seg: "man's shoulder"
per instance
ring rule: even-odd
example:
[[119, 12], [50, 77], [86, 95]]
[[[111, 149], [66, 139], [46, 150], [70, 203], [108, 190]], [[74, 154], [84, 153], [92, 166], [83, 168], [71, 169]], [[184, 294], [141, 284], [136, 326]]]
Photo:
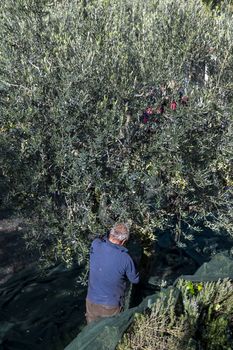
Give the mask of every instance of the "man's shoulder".
[[92, 242], [92, 246], [98, 245], [102, 243], [103, 243], [103, 239], [99, 237], [95, 238]]
[[97, 237], [93, 240], [91, 245], [93, 248], [98, 247], [105, 245], [106, 245], [107, 241], [107, 237], [105, 236], [101, 236], [103, 237]]
[[133, 261], [132, 258], [128, 252], [129, 251], [122, 251], [124, 257], [126, 261], [130, 261], [129, 262]]

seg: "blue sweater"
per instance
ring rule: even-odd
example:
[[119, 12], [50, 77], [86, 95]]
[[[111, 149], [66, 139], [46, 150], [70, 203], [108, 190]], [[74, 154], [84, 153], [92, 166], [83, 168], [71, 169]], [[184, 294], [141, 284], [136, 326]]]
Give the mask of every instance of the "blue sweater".
[[96, 238], [92, 243], [90, 253], [90, 266], [88, 290], [87, 299], [94, 304], [101, 304], [114, 307], [121, 306], [123, 302], [127, 279], [132, 283], [139, 283], [139, 275], [136, 271], [132, 258], [128, 255], [128, 250], [124, 247], [110, 242], [107, 237], [103, 239]]

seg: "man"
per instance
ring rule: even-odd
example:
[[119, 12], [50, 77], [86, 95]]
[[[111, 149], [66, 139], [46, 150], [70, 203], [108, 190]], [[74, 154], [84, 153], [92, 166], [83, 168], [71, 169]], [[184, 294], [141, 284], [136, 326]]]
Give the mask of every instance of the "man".
[[97, 238], [92, 242], [90, 253], [90, 268], [88, 290], [86, 301], [86, 318], [88, 324], [93, 321], [103, 317], [109, 317], [120, 313], [123, 304], [127, 278], [132, 283], [137, 284], [139, 281], [139, 275], [136, 271], [133, 261], [124, 245], [129, 238], [129, 230], [127, 225], [123, 223], [118, 223], [112, 228], [108, 237], [106, 236], [102, 239]]

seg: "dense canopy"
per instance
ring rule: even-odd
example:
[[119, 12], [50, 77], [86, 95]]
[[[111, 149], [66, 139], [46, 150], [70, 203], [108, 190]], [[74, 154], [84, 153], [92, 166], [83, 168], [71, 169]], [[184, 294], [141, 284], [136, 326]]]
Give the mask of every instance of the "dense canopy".
[[[210, 226], [216, 231], [226, 230], [232, 235], [232, 131], [233, 31], [231, 7], [223, 2], [222, 8], [211, 11], [200, 1], [142, 1], [94, 0], [90, 1], [42, 0], [2, 0], [0, 12], [0, 89], [1, 117], [0, 134], [1, 156], [0, 184], [3, 195], [0, 206], [15, 206], [33, 221], [33, 229], [29, 230], [28, 241], [36, 244], [43, 254], [53, 259], [63, 258], [68, 264], [74, 257], [80, 261], [85, 258], [88, 234], [102, 233], [116, 220], [126, 220], [132, 224], [132, 231], [147, 245], [157, 234], [157, 229], [172, 229], [178, 243], [184, 229], [189, 240], [202, 226]], [[152, 117], [144, 124], [142, 117], [148, 107], [152, 109]], [[181, 94], [186, 97], [186, 103], [180, 103]], [[177, 108], [171, 108], [170, 104], [175, 101]]]

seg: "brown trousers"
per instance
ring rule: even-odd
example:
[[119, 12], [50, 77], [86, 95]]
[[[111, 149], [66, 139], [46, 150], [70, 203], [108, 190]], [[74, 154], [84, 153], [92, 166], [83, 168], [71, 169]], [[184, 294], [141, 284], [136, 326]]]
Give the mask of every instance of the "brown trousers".
[[101, 318], [114, 316], [121, 312], [121, 307], [114, 307], [105, 305], [95, 304], [86, 299], [86, 312], [85, 317], [86, 315], [87, 324], [91, 323], [91, 322]]

